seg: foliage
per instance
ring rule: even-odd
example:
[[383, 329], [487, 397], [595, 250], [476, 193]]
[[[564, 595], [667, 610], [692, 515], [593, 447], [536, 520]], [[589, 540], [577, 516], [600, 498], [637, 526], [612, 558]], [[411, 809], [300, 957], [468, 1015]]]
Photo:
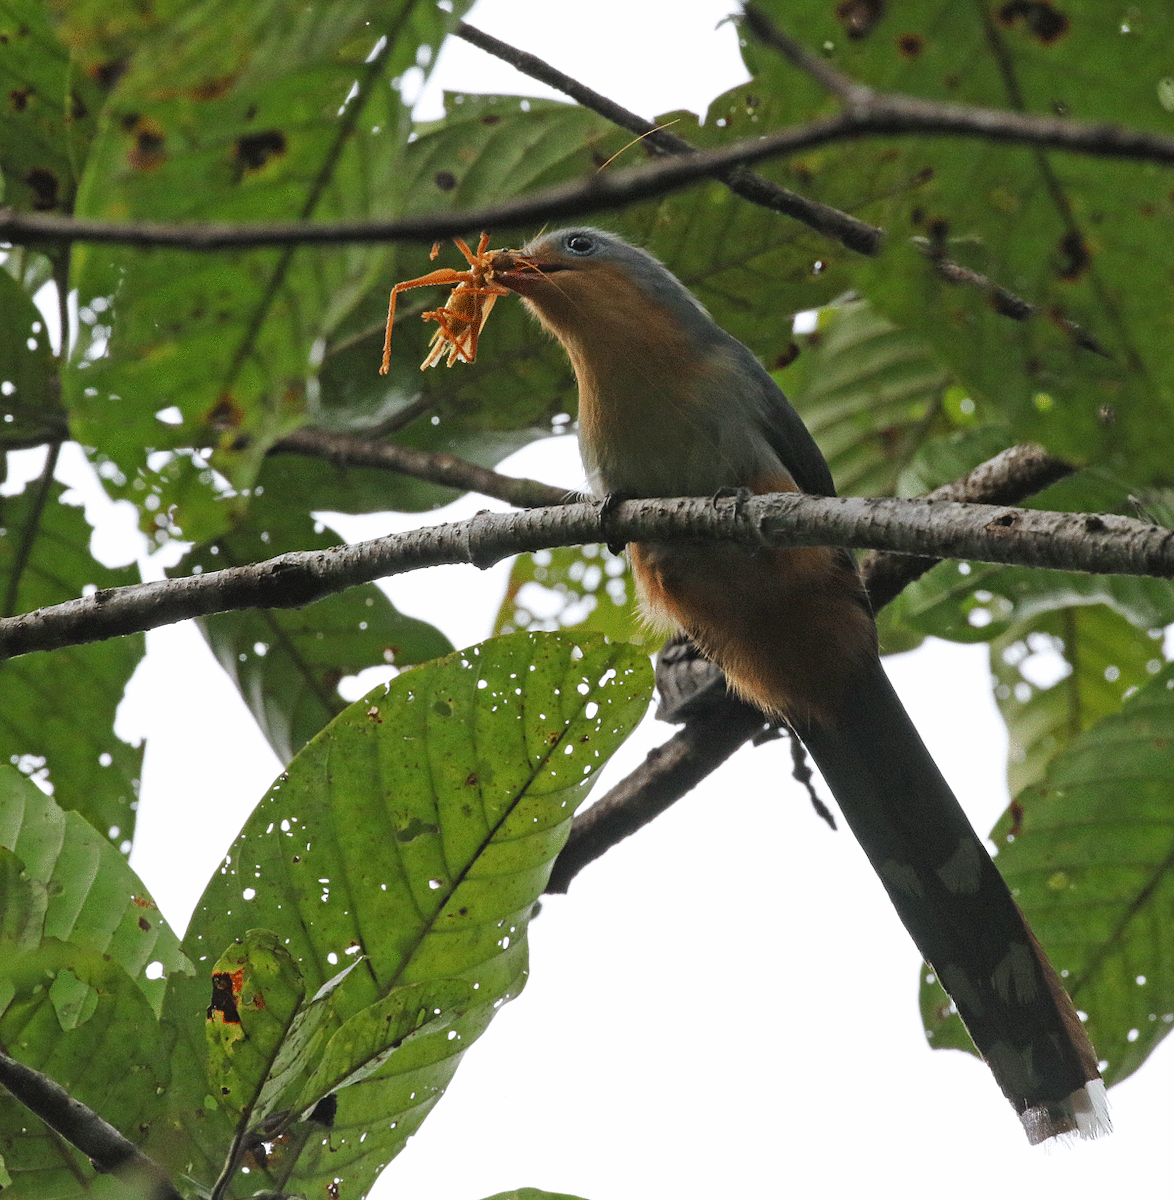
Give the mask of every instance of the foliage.
[[[578, 628], [576, 634], [520, 634], [435, 662], [452, 648], [440, 628], [402, 616], [373, 584], [298, 611], [215, 614], [201, 628], [287, 769], [250, 818], [180, 945], [121, 857], [133, 837], [141, 752], [114, 735], [116, 706], [145, 649], [141, 635], [3, 662], [0, 791], [0, 1042], [135, 1138], [198, 1194], [207, 1194], [228, 1160], [223, 1196], [257, 1189], [316, 1195], [343, 1176], [360, 1195], [429, 1112], [469, 1044], [526, 977], [526, 923], [589, 779], [639, 716], [646, 699], [643, 651], [604, 645], [583, 630], [636, 643], [629, 578], [618, 560], [594, 546], [518, 561], [497, 629]], [[773, 371], [821, 442], [844, 492], [914, 494], [956, 477], [1006, 446], [1033, 439], [1084, 468], [1032, 501], [1043, 508], [1167, 514], [1174, 430], [1169, 179], [1148, 165], [945, 137], [873, 138], [815, 148], [756, 168], [769, 180], [884, 228], [883, 252], [871, 260], [711, 181], [596, 219], [656, 253]], [[0, 447], [6, 454], [74, 438], [111, 496], [131, 503], [154, 544], [181, 548], [180, 575], [330, 543], [317, 514], [429, 510], [447, 490], [406, 475], [268, 451], [285, 433], [308, 425], [492, 465], [531, 440], [565, 431], [576, 410], [570, 369], [517, 303], [499, 303], [475, 364], [420, 374], [433, 291], [402, 298], [388, 377], [376, 374], [389, 281], [431, 270], [425, 247], [350, 245], [199, 254], [84, 243], [7, 250], [0, 275]], [[0, 184], [12, 208], [129, 221], [338, 221], [463, 209], [590, 177], [631, 139], [586, 108], [513, 96], [448, 95], [444, 120], [418, 125], [401, 95], [408, 72], [426, 72], [467, 1], [174, 0], [0, 0]], [[989, 644], [996, 696], [1010, 731], [1012, 806], [996, 831], [1002, 867], [1089, 1020], [1113, 1081], [1134, 1072], [1170, 1027], [1174, 989], [1163, 948], [1170, 940], [1170, 679], [1159, 637], [1174, 615], [1169, 584], [947, 562], [908, 589], [884, 616], [883, 644], [900, 649], [930, 635]], [[760, 8], [856, 81], [921, 97], [1167, 131], [1174, 15], [1162, 0], [1117, 9], [1097, 3], [884, 6], [762, 0]], [[0, 499], [0, 592], [5, 616], [133, 580], [95, 557], [85, 516], [53, 478], [55, 449], [40, 480]], [[715, 99], [704, 117], [670, 113], [675, 133], [712, 147], [834, 112], [836, 100], [774, 53], [746, 44], [751, 82]], [[21, 1196], [63, 1195], [93, 1173], [87, 1161], [5, 1099], [0, 1124], [0, 1180]], [[42, 309], [45, 289], [76, 300], [76, 337], [54, 357]], [[338, 695], [340, 680], [373, 665], [414, 668], [350, 707]], [[932, 981], [921, 991], [933, 1044], [968, 1044]], [[1033, 315], [1013, 321], [994, 300], [996, 284], [1031, 302]], [[943, 278], [942, 254], [990, 282], [964, 285]], [[496, 246], [528, 231], [492, 230]]]

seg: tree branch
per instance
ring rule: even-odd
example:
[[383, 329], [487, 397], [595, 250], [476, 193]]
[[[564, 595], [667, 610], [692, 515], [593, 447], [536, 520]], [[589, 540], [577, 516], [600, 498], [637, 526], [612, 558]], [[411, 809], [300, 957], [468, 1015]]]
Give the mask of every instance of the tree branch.
[[426, 452], [351, 434], [311, 429], [301, 429], [280, 439], [269, 448], [269, 455], [294, 454], [323, 459], [334, 464], [390, 470], [441, 485], [497, 498], [520, 508], [533, 508], [563, 504], [568, 498], [568, 491], [534, 480], [507, 476], [448, 454]]
[[[1038, 445], [1024, 444], [1011, 447], [978, 467], [967, 476], [931, 491], [922, 499], [931, 503], [944, 501], [991, 505], [1015, 504], [1075, 472], [1072, 465], [1048, 453]], [[904, 588], [924, 574], [942, 559], [935, 557], [879, 553], [873, 550], [861, 559], [860, 567], [874, 612], [890, 603]]]
[[766, 722], [762, 712], [731, 697], [730, 703], [708, 710], [665, 743], [649, 752], [645, 762], [575, 819], [569, 840], [556, 860], [546, 892], [565, 893], [573, 877], [589, 863], [657, 817], [733, 754], [741, 745], [763, 729]]
[[183, 1200], [181, 1195], [158, 1164], [140, 1152], [137, 1146], [85, 1105], [73, 1098], [58, 1084], [40, 1072], [21, 1063], [0, 1052], [0, 1084], [47, 1125], [91, 1160], [97, 1170], [122, 1176], [136, 1176], [147, 1184], [149, 1200]]
[[1105, 573], [1174, 576], [1174, 531], [1119, 516], [1043, 512], [1010, 508], [888, 499], [827, 498], [785, 493], [741, 499], [686, 499], [629, 501], [614, 506], [603, 521], [598, 504], [579, 503], [507, 514], [483, 513], [469, 520], [315, 552], [293, 552], [259, 563], [193, 576], [99, 591], [90, 596], [0, 621], [0, 658], [119, 636], [210, 613], [255, 608], [299, 607], [349, 587], [427, 566], [467, 562], [483, 568], [513, 554], [592, 541], [677, 540], [728, 541], [753, 547], [777, 545], [837, 545], [891, 550], [902, 553]]
[[271, 246], [401, 242], [424, 244], [486, 228], [519, 228], [536, 222], [578, 217], [618, 208], [676, 191], [707, 178], [719, 178], [731, 168], [781, 157], [818, 146], [877, 135], [891, 137], [931, 134], [1061, 150], [1098, 157], [1164, 164], [1174, 163], [1174, 137], [1108, 123], [1096, 123], [925, 100], [899, 94], [883, 95], [861, 88], [853, 105], [840, 113], [715, 149], [668, 157], [646, 165], [598, 175], [486, 207], [434, 213], [397, 219], [320, 223], [291, 221], [249, 225], [144, 222], [127, 224], [0, 209], [0, 239], [13, 244], [84, 241], [145, 247], [170, 247], [202, 252]]
[[[502, 41], [462, 21], [455, 31], [457, 36], [508, 63], [520, 72], [563, 92], [582, 106], [640, 137], [644, 146], [661, 156], [697, 153], [698, 148], [678, 135], [655, 125], [555, 68], [536, 56]], [[854, 251], [871, 256], [879, 252], [884, 231], [830, 206], [809, 199], [738, 166], [720, 172], [718, 176], [732, 192], [753, 203], [791, 217]]]

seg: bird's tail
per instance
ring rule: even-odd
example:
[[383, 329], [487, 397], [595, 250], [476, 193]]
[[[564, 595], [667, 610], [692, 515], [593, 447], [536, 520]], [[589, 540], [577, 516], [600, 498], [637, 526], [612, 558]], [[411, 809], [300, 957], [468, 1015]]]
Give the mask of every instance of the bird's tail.
[[984, 847], [926, 749], [877, 659], [873, 657], [850, 689], [835, 726], [798, 730], [917, 946], [953, 1000], [975, 1044], [1021, 1118], [1032, 1144], [1069, 1131], [1090, 1137], [1110, 1131], [1104, 1088], [1094, 1051], [1066, 992]]

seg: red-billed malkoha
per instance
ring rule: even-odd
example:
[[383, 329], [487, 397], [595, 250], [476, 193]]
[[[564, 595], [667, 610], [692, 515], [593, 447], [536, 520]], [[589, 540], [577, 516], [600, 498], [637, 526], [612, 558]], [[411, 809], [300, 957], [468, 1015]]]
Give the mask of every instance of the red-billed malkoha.
[[[683, 629], [722, 668], [736, 691], [773, 717], [786, 718], [814, 758], [916, 944], [953, 1000], [968, 1030], [1034, 1143], [1072, 1130], [1091, 1137], [1110, 1129], [1097, 1059], [1073, 1006], [993, 863], [913, 727], [880, 664], [873, 618], [850, 554], [835, 548], [751, 549], [727, 544], [635, 542], [628, 547], [645, 617], [662, 629]], [[713, 495], [726, 488], [835, 494], [828, 466], [796, 412], [748, 349], [717, 326], [686, 288], [652, 256], [608, 233], [581, 227], [542, 235], [518, 252], [496, 253], [493, 278], [519, 295], [570, 356], [579, 385], [579, 446], [595, 495], [639, 498]]]

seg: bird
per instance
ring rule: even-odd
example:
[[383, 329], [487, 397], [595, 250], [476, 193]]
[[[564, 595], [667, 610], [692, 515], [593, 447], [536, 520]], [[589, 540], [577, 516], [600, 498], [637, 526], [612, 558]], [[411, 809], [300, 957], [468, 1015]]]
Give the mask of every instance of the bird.
[[[1097, 1057], [1062, 983], [889, 682], [881, 662], [874, 618], [852, 554], [837, 547], [767, 548], [701, 541], [631, 542], [627, 548], [643, 618], [656, 630], [686, 634], [723, 671], [732, 689], [771, 720], [787, 722], [814, 760], [914, 942], [947, 993], [1033, 1145], [1067, 1133], [1092, 1138], [1112, 1129]], [[717, 325], [687, 287], [650, 253], [604, 230], [582, 227], [543, 233], [519, 249], [493, 252], [493, 280], [515, 294], [565, 350], [577, 378], [579, 448], [590, 489], [601, 500], [780, 492], [835, 495], [830, 469], [803, 421], [751, 350]]]

